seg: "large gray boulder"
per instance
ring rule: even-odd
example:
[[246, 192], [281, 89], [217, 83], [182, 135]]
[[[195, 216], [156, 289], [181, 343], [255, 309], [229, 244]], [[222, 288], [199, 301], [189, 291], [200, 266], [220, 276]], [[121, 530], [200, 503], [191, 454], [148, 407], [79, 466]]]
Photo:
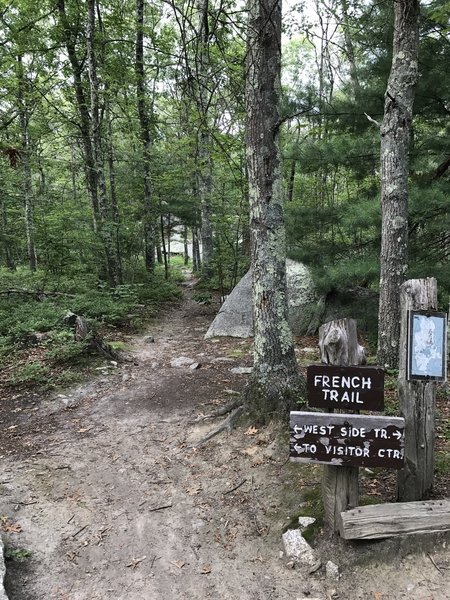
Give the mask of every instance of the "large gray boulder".
[[[252, 282], [251, 271], [248, 271], [232, 291], [222, 306], [207, 332], [205, 338], [230, 336], [231, 337], [247, 338], [253, 336], [252, 289]], [[289, 322], [294, 335], [301, 335], [306, 333], [309, 329], [312, 321], [317, 321], [318, 306], [320, 303], [316, 294], [312, 277], [310, 271], [305, 265], [288, 259], [286, 263], [288, 302], [288, 312]], [[317, 327], [317, 322], [313, 328]]]

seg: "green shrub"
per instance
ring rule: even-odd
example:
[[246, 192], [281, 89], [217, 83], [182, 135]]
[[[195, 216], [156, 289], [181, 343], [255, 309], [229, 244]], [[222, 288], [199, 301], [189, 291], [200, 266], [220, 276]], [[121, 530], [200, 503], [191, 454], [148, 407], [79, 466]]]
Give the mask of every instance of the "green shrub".
[[31, 385], [41, 385], [48, 384], [50, 373], [50, 369], [42, 363], [38, 361], [34, 361], [26, 364], [19, 368], [11, 379], [9, 383], [15, 386], [26, 384]]

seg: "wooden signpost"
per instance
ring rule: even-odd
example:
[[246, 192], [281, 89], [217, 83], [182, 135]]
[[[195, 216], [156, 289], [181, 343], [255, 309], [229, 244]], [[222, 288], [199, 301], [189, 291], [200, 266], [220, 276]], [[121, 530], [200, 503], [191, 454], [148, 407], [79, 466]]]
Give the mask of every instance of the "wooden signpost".
[[386, 417], [358, 415], [315, 413], [310, 412], [292, 411], [291, 415], [290, 444], [290, 459], [299, 462], [310, 462], [338, 466], [345, 466], [386, 467], [399, 469], [403, 467], [404, 459], [404, 419], [397, 417]]

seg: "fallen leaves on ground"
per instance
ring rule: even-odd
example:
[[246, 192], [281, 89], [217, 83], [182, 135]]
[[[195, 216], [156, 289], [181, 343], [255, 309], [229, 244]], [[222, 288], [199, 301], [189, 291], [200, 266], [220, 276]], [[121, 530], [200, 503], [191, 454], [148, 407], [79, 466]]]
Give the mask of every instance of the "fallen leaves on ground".
[[211, 566], [209, 565], [204, 565], [201, 569], [200, 574], [210, 574], [212, 570]]
[[248, 436], [252, 436], [257, 434], [259, 430], [256, 428], [252, 426], [250, 426], [244, 433], [244, 435]]
[[130, 567], [133, 569], [137, 569], [136, 568], [142, 561], [146, 559], [146, 556], [144, 556], [140, 558], [132, 558], [130, 562], [126, 565], [127, 568]]
[[179, 561], [171, 561], [171, 563], [179, 569], [181, 569], [185, 566], [186, 562], [182, 560], [177, 560]]
[[10, 523], [9, 520], [5, 517], [1, 517], [0, 519], [2, 532], [3, 531], [7, 533], [21, 533], [22, 531], [22, 526], [18, 523]]

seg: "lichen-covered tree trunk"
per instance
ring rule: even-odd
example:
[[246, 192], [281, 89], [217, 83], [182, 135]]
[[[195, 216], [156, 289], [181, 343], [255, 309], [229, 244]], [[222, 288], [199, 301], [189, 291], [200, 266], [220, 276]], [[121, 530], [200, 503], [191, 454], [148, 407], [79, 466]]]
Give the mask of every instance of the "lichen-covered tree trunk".
[[246, 107], [247, 111], [246, 138], [249, 184], [251, 244], [253, 283], [254, 338], [254, 370], [246, 392], [247, 402], [251, 412], [262, 422], [276, 416], [282, 416], [304, 392], [304, 383], [299, 373], [295, 356], [292, 336], [287, 317], [286, 266], [286, 252], [282, 180], [279, 143], [279, 110], [281, 51], [281, 2], [277, 0], [251, 0], [249, 10], [249, 25], [246, 79]]
[[157, 210], [152, 197], [151, 180], [151, 137], [150, 132], [149, 109], [146, 99], [146, 87], [144, 57], [144, 0], [136, 0], [136, 30], [135, 63], [136, 90], [142, 152], [143, 198], [143, 222], [145, 265], [148, 272], [153, 273], [155, 266], [155, 249], [157, 237]]
[[408, 256], [408, 183], [409, 149], [415, 87], [418, 74], [418, 32], [419, 0], [397, 0], [394, 4], [394, 34], [392, 64], [385, 97], [384, 116], [381, 128], [381, 196], [382, 232], [380, 262], [380, 295], [378, 333], [378, 361], [381, 365], [393, 368], [398, 367], [398, 346], [400, 334], [400, 287], [406, 277]]

